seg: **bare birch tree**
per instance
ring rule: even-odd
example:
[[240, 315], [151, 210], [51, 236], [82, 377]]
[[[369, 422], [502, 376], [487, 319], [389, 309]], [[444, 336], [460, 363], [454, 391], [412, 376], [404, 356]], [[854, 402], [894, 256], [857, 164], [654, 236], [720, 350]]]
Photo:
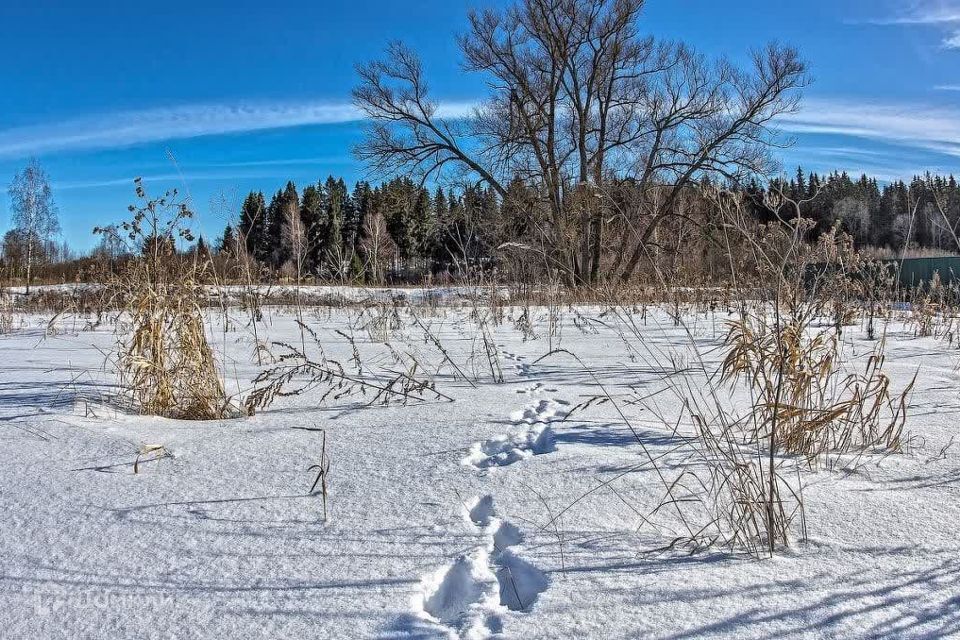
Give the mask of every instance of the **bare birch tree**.
[[34, 263], [38, 261], [51, 238], [59, 233], [60, 229], [57, 212], [47, 174], [37, 160], [32, 160], [23, 170], [16, 174], [8, 189], [8, 193], [11, 200], [12, 225], [26, 244], [26, 291], [29, 295]]
[[306, 230], [297, 202], [288, 202], [284, 205], [283, 216], [282, 239], [290, 254], [290, 266], [294, 273], [299, 290], [305, 269], [305, 263], [310, 247]]
[[396, 246], [389, 234], [384, 216], [378, 211], [371, 211], [365, 218], [363, 224], [363, 232], [361, 242], [361, 248], [366, 260], [365, 269], [370, 275], [372, 283], [380, 286], [384, 281], [385, 264], [395, 259], [397, 252]]

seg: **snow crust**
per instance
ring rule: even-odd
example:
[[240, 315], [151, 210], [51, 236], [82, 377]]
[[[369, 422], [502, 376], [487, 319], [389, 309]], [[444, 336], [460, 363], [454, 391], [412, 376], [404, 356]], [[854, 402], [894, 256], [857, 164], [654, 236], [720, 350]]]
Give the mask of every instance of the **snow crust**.
[[[846, 638], [935, 638], [960, 636], [960, 591], [957, 524], [960, 520], [960, 465], [954, 443], [960, 422], [958, 354], [941, 340], [914, 337], [907, 326], [888, 326], [886, 367], [897, 390], [920, 371], [907, 428], [915, 437], [907, 454], [869, 457], [854, 467], [804, 473], [809, 541], [765, 562], [718, 550], [691, 556], [677, 552], [647, 553], [668, 543], [672, 532], [643, 525], [661, 492], [632, 433], [608, 403], [572, 411], [605, 387], [614, 395], [653, 397], [664, 417], [679, 415], [679, 404], [665, 392], [662, 372], [629, 355], [622, 331], [607, 319], [586, 327], [577, 316], [598, 319], [602, 310], [585, 308], [566, 315], [555, 336], [549, 336], [548, 309], [533, 309], [534, 338], [514, 327], [515, 310], [493, 331], [505, 381], [495, 385], [474, 353], [478, 328], [467, 309], [448, 309], [422, 318], [467, 372], [478, 377], [474, 387], [445, 365], [421, 330], [409, 323], [388, 335], [392, 347], [428, 362], [437, 387], [456, 401], [370, 407], [357, 398], [321, 405], [317, 393], [287, 399], [249, 419], [192, 423], [123, 414], [110, 399], [116, 382], [105, 359], [114, 341], [111, 327], [63, 316], [50, 336], [44, 317], [26, 316], [13, 333], [0, 336], [0, 634], [8, 638]], [[715, 365], [726, 314], [690, 316], [690, 333], [652, 310], [642, 327], [649, 349], [685, 362], [693, 344]], [[348, 362], [353, 350], [337, 331], [353, 335], [370, 369], [387, 364], [387, 348], [360, 329], [355, 311], [326, 309], [309, 312], [308, 322], [323, 338], [328, 356]], [[253, 357], [253, 338], [239, 311], [227, 327], [213, 311], [211, 333], [233, 392], [243, 393], [259, 369]], [[678, 440], [648, 412], [625, 404], [647, 449], [678, 469], [684, 460], [668, 457]], [[321, 497], [308, 494], [321, 447], [317, 428], [326, 429], [330, 467], [329, 521], [323, 522]], [[260, 328], [273, 340], [296, 342], [300, 338], [291, 309], [269, 309]], [[845, 353], [862, 358], [872, 347], [858, 327], [844, 332]], [[170, 456], [132, 466], [142, 445], [162, 445]], [[590, 369], [561, 354], [538, 360], [557, 346], [576, 354]]]

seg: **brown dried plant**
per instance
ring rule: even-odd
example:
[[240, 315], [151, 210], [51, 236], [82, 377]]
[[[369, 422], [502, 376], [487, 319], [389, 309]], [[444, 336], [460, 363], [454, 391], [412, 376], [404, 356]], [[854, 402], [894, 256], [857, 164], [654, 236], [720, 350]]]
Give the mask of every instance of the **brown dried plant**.
[[112, 234], [129, 247], [134, 256], [118, 274], [109, 278], [108, 289], [121, 310], [116, 364], [121, 382], [133, 407], [140, 413], [189, 420], [220, 419], [236, 415], [236, 411], [226, 394], [214, 355], [207, 338], [203, 308], [205, 297], [202, 285], [206, 265], [201, 255], [185, 256], [177, 253], [176, 242], [194, 240], [187, 225], [193, 215], [186, 204], [177, 200], [176, 190], [156, 199], [149, 199], [139, 178], [135, 182], [139, 204], [130, 206], [131, 219], [119, 227], [97, 228], [94, 233]]

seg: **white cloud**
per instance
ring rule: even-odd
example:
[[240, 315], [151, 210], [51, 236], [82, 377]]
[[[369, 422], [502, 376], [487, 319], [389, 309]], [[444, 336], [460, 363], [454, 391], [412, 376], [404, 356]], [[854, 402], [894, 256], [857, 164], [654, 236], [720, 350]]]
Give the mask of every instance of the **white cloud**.
[[957, 31], [952, 35], [944, 39], [943, 43], [942, 43], [945, 48], [952, 49], [960, 49], [960, 31]]
[[870, 19], [868, 22], [873, 24], [890, 25], [936, 25], [960, 23], [960, 2], [953, 0], [915, 0], [909, 8], [899, 10], [896, 15]]
[[[335, 124], [363, 120], [363, 114], [350, 103], [315, 102], [251, 103], [240, 104], [204, 104], [111, 113], [36, 125], [0, 130], [0, 157], [21, 157], [68, 150], [115, 148], [151, 142], [313, 125]], [[473, 105], [469, 103], [445, 103], [437, 109], [440, 116], [450, 118], [462, 117], [472, 111]]]
[[[140, 176], [145, 187], [149, 190], [152, 186], [161, 185], [186, 185], [190, 183], [202, 181], [235, 181], [238, 176], [232, 173], [212, 173], [192, 172], [187, 174], [175, 173], [148, 174]], [[129, 187], [131, 194], [134, 186], [134, 177], [124, 177], [122, 178], [114, 178], [60, 182], [53, 185], [54, 191], [61, 191], [95, 189], [107, 187], [124, 186]], [[246, 174], [242, 177], [251, 178], [269, 178], [275, 177], [267, 174]]]
[[785, 130], [796, 133], [832, 134], [874, 140], [952, 156], [960, 157], [960, 109], [911, 104], [879, 104], [847, 101], [810, 99], [805, 102], [802, 111], [782, 117], [778, 125]]
[[960, 0], [915, 0], [910, 8], [902, 9], [893, 15], [870, 19], [865, 22], [871, 24], [893, 26], [928, 26], [949, 29], [950, 33], [942, 40], [942, 47], [948, 49], [960, 49], [960, 4]]

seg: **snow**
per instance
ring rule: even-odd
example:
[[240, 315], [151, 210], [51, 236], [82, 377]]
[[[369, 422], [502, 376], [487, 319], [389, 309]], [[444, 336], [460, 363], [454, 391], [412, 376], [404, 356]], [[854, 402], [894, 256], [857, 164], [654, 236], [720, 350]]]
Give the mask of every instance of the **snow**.
[[[505, 300], [509, 298], [508, 289], [474, 286], [425, 287], [371, 287], [327, 285], [239, 285], [233, 284], [220, 286], [210, 285], [206, 287], [211, 303], [232, 305], [241, 303], [255, 294], [261, 304], [291, 304], [299, 298], [302, 304], [331, 305], [335, 306], [354, 303], [389, 303], [395, 300], [415, 304], [450, 304], [476, 298], [488, 298], [493, 295]], [[29, 296], [36, 297], [46, 294], [66, 296], [93, 295], [102, 290], [102, 285], [90, 283], [64, 283], [48, 285], [36, 285], [31, 287]], [[1, 291], [23, 298], [28, 295], [25, 286], [12, 286]]]
[[[567, 312], [551, 337], [548, 309], [532, 309], [535, 339], [515, 327], [516, 309], [491, 331], [504, 372], [504, 384], [493, 383], [477, 340], [477, 318], [467, 309], [416, 310], [474, 384], [449, 367], [420, 327], [408, 321], [388, 334], [393, 349], [425, 363], [439, 390], [456, 401], [365, 406], [361, 396], [319, 404], [320, 390], [282, 401], [250, 418], [201, 424], [123, 414], [111, 402], [115, 381], [106, 358], [116, 339], [108, 322], [93, 328], [83, 317], [60, 317], [51, 333], [47, 317], [28, 316], [0, 341], [0, 633], [9, 638], [81, 637], [578, 638], [924, 638], [960, 636], [960, 589], [956, 523], [960, 521], [960, 465], [953, 445], [960, 413], [958, 355], [944, 340], [914, 337], [911, 326], [896, 322], [887, 327], [887, 370], [896, 391], [920, 371], [908, 422], [913, 444], [904, 455], [867, 456], [857, 465], [803, 472], [809, 541], [764, 561], [716, 548], [696, 555], [660, 550], [674, 537], [668, 515], [656, 529], [643, 523], [663, 493], [633, 435], [610, 403], [581, 406], [603, 387], [622, 398], [648, 397], [658, 413], [622, 402], [645, 446], [674, 472], [686, 461], [674, 452], [680, 437], [660, 425], [680, 411], [661, 370], [629, 348], [629, 330], [596, 307]], [[693, 344], [712, 367], [721, 359], [725, 314], [689, 315], [686, 329], [652, 310], [632, 318], [645, 336], [644, 352], [681, 365], [691, 361]], [[393, 361], [386, 346], [361, 328], [373, 311], [308, 309], [306, 321], [323, 338], [327, 356], [347, 363], [353, 349], [338, 331], [354, 337], [368, 370], [388, 369]], [[211, 310], [212, 335], [232, 392], [244, 393], [259, 370], [244, 314], [236, 308], [229, 326]], [[299, 332], [291, 309], [268, 309], [260, 329], [272, 340], [299, 343]], [[330, 460], [328, 521], [319, 495], [309, 495], [319, 457], [322, 427]], [[844, 331], [845, 354], [862, 359], [873, 347], [860, 326]], [[167, 457], [142, 456], [136, 475], [132, 468], [142, 446], [164, 446]], [[540, 359], [559, 347], [577, 356], [587, 368], [564, 352]]]

